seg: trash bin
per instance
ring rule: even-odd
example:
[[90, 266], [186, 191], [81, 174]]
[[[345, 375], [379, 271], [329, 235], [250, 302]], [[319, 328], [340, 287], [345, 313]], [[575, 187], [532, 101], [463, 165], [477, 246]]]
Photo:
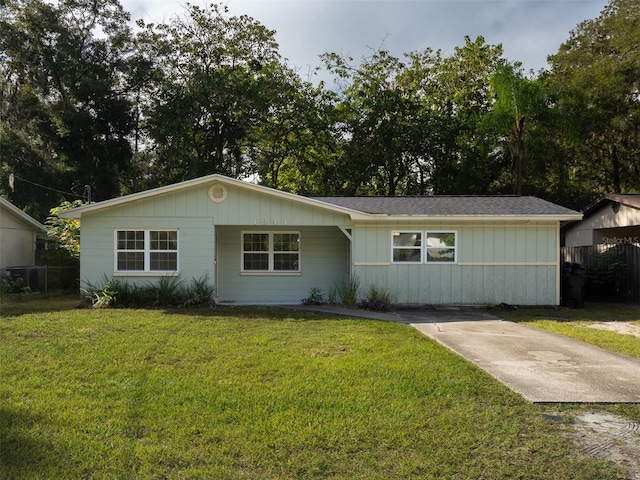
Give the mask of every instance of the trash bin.
[[37, 268], [31, 267], [17, 266], [19, 267], [7, 267], [6, 269], [7, 275], [13, 287], [13, 293], [22, 293], [27, 286], [31, 292], [39, 290], [39, 278]]
[[585, 287], [586, 279], [586, 268], [583, 264], [566, 262], [562, 266], [561, 289], [561, 305], [570, 308], [584, 308]]

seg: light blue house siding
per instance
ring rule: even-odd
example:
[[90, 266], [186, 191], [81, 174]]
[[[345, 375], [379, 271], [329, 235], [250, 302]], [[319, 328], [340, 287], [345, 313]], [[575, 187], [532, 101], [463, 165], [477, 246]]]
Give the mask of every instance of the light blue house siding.
[[326, 294], [334, 283], [346, 277], [349, 269], [349, 241], [342, 231], [336, 227], [311, 227], [289, 228], [277, 227], [267, 229], [271, 231], [295, 231], [300, 233], [300, 273], [280, 274], [257, 274], [241, 272], [241, 233], [256, 231], [262, 232], [267, 230], [236, 226], [217, 227], [218, 260], [217, 265], [218, 291], [217, 295], [219, 303], [300, 303], [301, 299], [307, 297], [311, 288], [320, 288]]
[[[533, 197], [332, 197], [311, 199], [216, 175], [212, 175], [63, 212], [62, 217], [81, 219], [81, 287], [101, 286], [112, 277], [136, 284], [158, 281], [162, 275], [178, 276], [185, 281], [207, 278], [215, 288], [215, 300], [220, 303], [297, 304], [314, 288], [320, 288], [326, 295], [336, 283], [349, 276], [358, 277], [363, 296], [371, 285], [386, 289], [396, 304], [471, 304], [557, 305], [560, 299], [559, 222], [581, 217], [578, 213]], [[119, 253], [121, 259], [133, 258], [131, 265], [124, 260], [120, 272], [116, 266], [116, 232], [143, 233], [146, 240], [164, 230], [170, 230], [172, 239], [177, 235], [177, 251], [169, 249], [170, 265], [166, 271], [151, 266], [151, 250], [160, 248], [144, 244], [144, 267], [140, 267], [135, 247], [125, 244]], [[427, 237], [427, 232], [455, 232], [455, 262], [427, 262], [425, 252], [439, 252], [443, 241], [450, 242], [452, 238]], [[410, 251], [403, 264], [393, 261], [393, 232], [421, 233], [403, 240]], [[257, 234], [258, 254], [245, 246], [243, 234]], [[276, 238], [299, 250], [299, 255], [276, 249]], [[258, 263], [244, 270], [242, 260], [256, 257]], [[274, 267], [277, 258], [292, 258], [290, 265]], [[407, 258], [412, 261], [417, 250], [421, 256], [417, 263], [408, 263]], [[294, 240], [282, 240], [284, 233], [293, 233]], [[269, 238], [268, 254], [264, 253], [265, 237]]]
[[[558, 266], [558, 225], [551, 222], [520, 224], [499, 223], [471, 225], [447, 223], [381, 225], [356, 226], [353, 232], [353, 274], [357, 276], [365, 290], [370, 285], [383, 286], [389, 290], [395, 303], [452, 304], [487, 304], [552, 305], [557, 304]], [[392, 262], [392, 233], [394, 231], [455, 231], [457, 237], [456, 264], [398, 264]]]
[[[228, 303], [297, 303], [309, 293], [310, 288], [317, 287], [327, 292], [331, 285], [348, 274], [350, 247], [348, 239], [339, 226], [351, 224], [347, 215], [240, 188], [226, 184], [226, 198], [220, 203], [213, 202], [209, 195], [210, 183], [199, 187], [146, 198], [90, 213], [82, 216], [81, 283], [83, 288], [103, 286], [112, 276], [135, 285], [158, 282], [159, 275], [115, 272], [115, 232], [119, 230], [178, 230], [178, 266], [180, 278], [186, 281], [205, 278], [216, 288], [216, 301]], [[241, 264], [242, 232], [279, 232], [298, 232], [300, 236], [300, 273], [270, 274], [243, 273]]]
[[158, 275], [115, 273], [115, 230], [163, 229], [177, 229], [179, 242], [178, 258], [180, 275], [182, 279], [189, 281], [193, 278], [199, 279], [208, 277], [213, 284], [215, 246], [214, 241], [214, 228], [211, 218], [203, 217], [141, 217], [122, 215], [115, 216], [87, 215], [82, 218], [81, 236], [80, 279], [82, 288], [103, 286], [111, 277], [134, 284], [142, 284], [158, 282]]

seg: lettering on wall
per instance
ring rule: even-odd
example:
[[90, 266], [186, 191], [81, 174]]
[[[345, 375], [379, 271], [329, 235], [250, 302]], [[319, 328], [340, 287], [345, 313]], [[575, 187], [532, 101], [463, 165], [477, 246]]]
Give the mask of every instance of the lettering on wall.
[[275, 219], [270, 219], [262, 217], [263, 218], [255, 218], [254, 216], [253, 224], [256, 225], [288, 225], [288, 222], [285, 218], [284, 220], [280, 219], [281, 220]]
[[602, 237], [601, 242], [603, 244], [629, 244], [640, 243], [640, 237], [636, 236], [632, 236], [620, 237], [615, 236], [611, 237]]

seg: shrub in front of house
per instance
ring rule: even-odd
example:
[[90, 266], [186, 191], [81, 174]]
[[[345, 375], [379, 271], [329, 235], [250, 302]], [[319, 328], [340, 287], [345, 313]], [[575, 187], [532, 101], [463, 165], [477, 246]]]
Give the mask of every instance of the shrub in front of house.
[[309, 295], [301, 300], [302, 305], [321, 305], [327, 302], [326, 301], [323, 291], [318, 287], [312, 287], [309, 291]]
[[360, 279], [355, 275], [334, 283], [333, 287], [329, 290], [329, 303], [334, 304], [339, 304], [348, 307], [353, 307], [357, 306], [360, 287]]
[[370, 285], [366, 297], [361, 300], [358, 304], [357, 308], [382, 312], [386, 312], [390, 310], [391, 304], [391, 294], [384, 288], [374, 285]]
[[213, 299], [214, 287], [208, 283], [208, 276], [200, 279], [193, 278], [188, 284], [178, 277], [161, 277], [157, 283], [150, 282], [145, 285], [134, 284], [114, 278], [107, 280], [103, 286], [99, 287], [91, 285], [82, 291], [86, 303], [93, 308], [107, 308], [150, 307], [167, 306], [180, 307], [213, 305]]

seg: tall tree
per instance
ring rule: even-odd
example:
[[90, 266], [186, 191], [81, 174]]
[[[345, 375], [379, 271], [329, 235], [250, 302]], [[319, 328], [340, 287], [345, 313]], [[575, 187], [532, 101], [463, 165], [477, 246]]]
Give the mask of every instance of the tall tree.
[[359, 65], [353, 65], [353, 59], [334, 54], [325, 54], [323, 58], [328, 68], [349, 85], [341, 92], [341, 103], [337, 107], [342, 114], [342, 137], [348, 139], [344, 144], [343, 187], [346, 193], [357, 194], [362, 193], [384, 195], [404, 194], [416, 175], [420, 159], [423, 155], [424, 123], [422, 119], [424, 112], [417, 101], [414, 85], [406, 81], [404, 74], [406, 67], [402, 61], [385, 50], [379, 50], [363, 60]]
[[272, 97], [278, 90], [274, 83], [283, 78], [278, 47], [272, 32], [248, 16], [228, 17], [226, 8], [215, 4], [210, 9], [188, 4], [186, 16], [173, 18], [168, 24], [154, 25], [140, 25], [145, 28], [140, 37], [140, 45], [151, 52], [150, 57], [155, 63], [157, 84], [150, 104], [144, 113], [146, 128], [157, 157], [157, 167], [164, 170], [163, 182], [178, 181], [206, 174], [219, 173], [235, 177], [247, 177], [255, 174], [255, 168], [245, 150], [254, 130], [266, 119], [270, 110]]
[[549, 58], [551, 66], [550, 79], [558, 89], [562, 88], [566, 92], [559, 105], [567, 115], [575, 117], [582, 137], [575, 154], [581, 161], [578, 172], [585, 183], [585, 187], [596, 196], [601, 193], [639, 191], [640, 183], [640, 4], [635, 0], [612, 0], [597, 19], [583, 21], [572, 33], [569, 39], [563, 43], [557, 53]]
[[[41, 219], [56, 201], [39, 207], [37, 199], [44, 192], [41, 185], [68, 193], [74, 185], [91, 185], [94, 199], [104, 199], [120, 194], [120, 175], [127, 170], [131, 155], [129, 139], [132, 129], [131, 105], [127, 92], [127, 57], [130, 53], [131, 34], [126, 22], [130, 19], [117, 0], [62, 0], [55, 6], [39, 0], [10, 0], [3, 3], [0, 24], [0, 67], [8, 80], [2, 88], [0, 147], [0, 158], [3, 176], [15, 172], [16, 178], [28, 180], [33, 183], [22, 183], [16, 193], [9, 191], [4, 178], [0, 190], [17, 200], [19, 206], [31, 204]], [[53, 196], [61, 196], [52, 190], [46, 190]]]
[[287, 76], [277, 83], [278, 91], [273, 93], [271, 106], [267, 117], [254, 132], [250, 152], [257, 166], [257, 172], [262, 184], [268, 186], [300, 194], [319, 195], [334, 193], [340, 189], [336, 184], [339, 180], [337, 175], [338, 155], [340, 151], [335, 119], [335, 93], [324, 88], [324, 84], [314, 86], [307, 82], [303, 82], [292, 70], [283, 67], [282, 72]]
[[490, 80], [502, 60], [502, 46], [487, 45], [483, 36], [472, 40], [465, 36], [465, 45], [456, 48], [453, 54], [446, 57], [439, 51], [434, 53], [430, 49], [410, 54], [411, 63], [405, 74], [413, 84], [423, 111], [422, 125], [430, 125], [423, 140], [427, 143], [421, 169], [421, 193], [431, 192], [437, 194], [471, 194], [502, 193], [504, 186], [499, 180], [504, 167], [502, 160], [495, 157], [495, 139], [479, 128], [484, 116], [491, 108]]
[[533, 79], [527, 78], [518, 64], [504, 63], [497, 68], [490, 81], [491, 91], [493, 98], [491, 109], [484, 117], [483, 121], [484, 127], [505, 135], [511, 159], [513, 174], [513, 193], [521, 196], [522, 190], [526, 153], [525, 144], [525, 138], [529, 124], [534, 123], [538, 120], [550, 115], [544, 115], [548, 109], [545, 96], [540, 83]]

